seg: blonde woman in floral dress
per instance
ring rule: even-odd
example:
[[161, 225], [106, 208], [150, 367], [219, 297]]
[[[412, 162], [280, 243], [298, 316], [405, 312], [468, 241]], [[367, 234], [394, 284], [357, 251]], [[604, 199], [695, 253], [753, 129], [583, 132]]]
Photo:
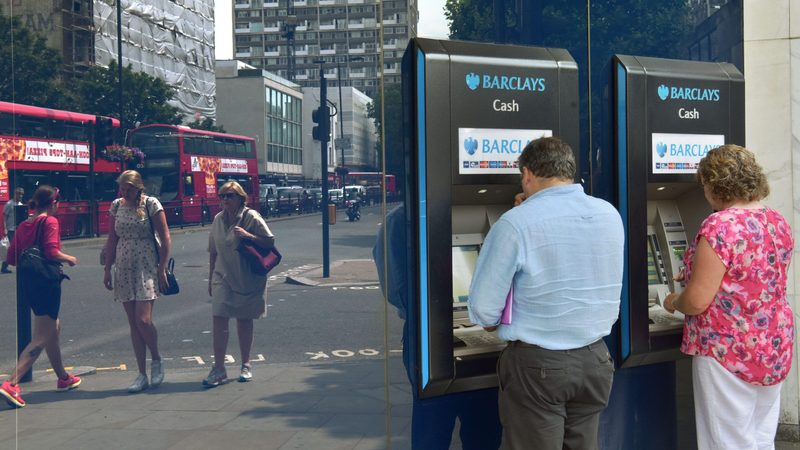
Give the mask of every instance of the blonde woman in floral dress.
[[[144, 186], [140, 174], [132, 169], [122, 173], [117, 180], [120, 197], [113, 202], [110, 211], [110, 230], [105, 250], [106, 254], [104, 284], [107, 289], [114, 290], [114, 300], [122, 303], [129, 322], [131, 337], [139, 374], [127, 391], [134, 394], [151, 386], [156, 387], [164, 380], [164, 372], [157, 344], [157, 331], [152, 321], [153, 302], [158, 296], [160, 289], [167, 287], [166, 267], [171, 247], [171, 240], [162, 205], [157, 199], [144, 195]], [[157, 258], [150, 223], [150, 216], [161, 245]], [[149, 382], [146, 370], [146, 349], [152, 353], [151, 376]]]

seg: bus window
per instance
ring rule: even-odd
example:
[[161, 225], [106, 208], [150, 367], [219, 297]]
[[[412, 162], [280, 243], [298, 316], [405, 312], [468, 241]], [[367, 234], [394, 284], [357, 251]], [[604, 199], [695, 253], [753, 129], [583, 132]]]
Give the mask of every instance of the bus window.
[[90, 127], [76, 124], [66, 123], [63, 129], [63, 139], [75, 141], [89, 141], [90, 139], [88, 132], [89, 128]]
[[249, 177], [243, 176], [236, 176], [226, 175], [219, 173], [217, 180], [217, 192], [219, 192], [219, 188], [225, 183], [229, 181], [235, 181], [239, 183], [242, 187], [249, 197], [252, 197], [252, 183]]
[[61, 189], [60, 196], [62, 201], [74, 201], [89, 200], [89, 189], [88, 176], [84, 175], [67, 175], [64, 185]]
[[105, 201], [111, 201], [117, 198], [118, 187], [116, 182], [117, 174], [111, 173], [96, 173], [94, 178], [95, 184], [95, 190], [94, 194], [96, 200]]
[[179, 174], [175, 171], [152, 171], [143, 176], [143, 181], [145, 185], [145, 193], [156, 197], [162, 202], [171, 201], [176, 199], [178, 195], [178, 188]]
[[166, 154], [177, 155], [179, 150], [178, 143], [178, 135], [171, 130], [155, 127], [151, 128], [139, 130], [131, 136], [131, 147], [137, 147], [149, 157], [154, 154]]
[[190, 171], [183, 174], [183, 196], [193, 196], [195, 195], [193, 175]]
[[42, 119], [29, 117], [17, 116], [17, 134], [28, 137], [48, 138], [48, 132], [44, 122]]
[[27, 198], [41, 185], [49, 185], [58, 187], [58, 183], [55, 182], [55, 178], [59, 178], [61, 177], [48, 176], [48, 173], [42, 172], [23, 172], [12, 182], [11, 186], [15, 187], [21, 187], [25, 190]]
[[0, 113], [0, 135], [12, 135], [12, 136], [16, 134], [16, 126], [12, 114], [6, 113]]

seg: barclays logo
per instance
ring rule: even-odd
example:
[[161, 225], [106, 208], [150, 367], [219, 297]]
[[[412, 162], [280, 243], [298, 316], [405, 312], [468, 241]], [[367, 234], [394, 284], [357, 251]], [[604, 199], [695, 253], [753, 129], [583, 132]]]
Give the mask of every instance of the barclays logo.
[[658, 95], [661, 100], [666, 100], [669, 96], [669, 88], [663, 84], [658, 87]]
[[666, 155], [667, 150], [667, 146], [666, 144], [662, 142], [658, 142], [656, 145], [656, 151], [659, 157], [662, 158]]
[[480, 82], [480, 78], [477, 74], [473, 73], [470, 73], [466, 75], [466, 83], [469, 89], [472, 90], [476, 90], [478, 87]]
[[720, 89], [697, 88], [669, 86], [662, 84], [658, 86], [657, 91], [658, 97], [663, 101], [670, 99], [677, 100], [706, 101], [711, 101], [715, 102], [720, 100]]
[[478, 146], [478, 141], [471, 137], [468, 137], [468, 138], [464, 140], [464, 148], [469, 155], [472, 156], [476, 153]]
[[546, 90], [546, 78], [541, 78], [514, 76], [496, 75], [487, 75], [485, 74], [481, 76], [473, 72], [466, 74], [465, 80], [467, 87], [473, 91], [479, 88], [488, 89], [514, 91], [519, 91], [542, 92]]

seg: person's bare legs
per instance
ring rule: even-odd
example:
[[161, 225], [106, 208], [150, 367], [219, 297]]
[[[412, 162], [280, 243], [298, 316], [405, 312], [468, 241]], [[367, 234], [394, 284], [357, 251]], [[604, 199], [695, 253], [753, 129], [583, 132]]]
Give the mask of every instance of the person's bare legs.
[[[58, 321], [48, 316], [38, 316], [34, 315], [34, 331], [31, 341], [25, 348], [20, 355], [16, 366], [8, 380], [13, 385], [18, 384], [20, 380], [31, 368], [42, 352], [46, 349], [47, 345], [52, 339], [53, 335], [57, 333]], [[59, 376], [65, 376], [63, 365], [58, 368], [54, 367], [54, 369], [60, 370]]]
[[60, 337], [60, 320], [55, 320], [55, 331], [46, 344], [45, 349], [52, 368], [59, 379], [64, 380], [68, 375], [63, 364], [59, 341]]
[[254, 325], [252, 319], [237, 319], [237, 331], [241, 356], [241, 363], [249, 366], [250, 362], [250, 357], [254, 336], [254, 331], [253, 333]]
[[224, 364], [229, 335], [229, 318], [218, 316], [213, 316], [213, 348], [215, 361], [213, 366], [219, 369], [224, 369]]
[[160, 354], [157, 345], [158, 338], [156, 328], [152, 321], [152, 312], [154, 305], [153, 299], [148, 301], [136, 301], [136, 324], [140, 334], [145, 344], [150, 351], [152, 360], [161, 360]]
[[123, 303], [124, 308], [128, 319], [130, 330], [131, 339], [139, 373], [146, 376], [146, 345], [143, 337], [142, 337], [136, 322], [136, 301], [128, 301]]

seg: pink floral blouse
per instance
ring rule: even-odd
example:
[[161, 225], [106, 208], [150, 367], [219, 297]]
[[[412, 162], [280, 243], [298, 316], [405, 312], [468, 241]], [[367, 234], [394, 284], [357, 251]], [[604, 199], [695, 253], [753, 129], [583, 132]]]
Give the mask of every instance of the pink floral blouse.
[[794, 244], [790, 227], [782, 215], [769, 208], [753, 210], [732, 208], [711, 214], [702, 224], [693, 244], [684, 256], [687, 280], [691, 279], [693, 256], [701, 236], [705, 238], [727, 268], [718, 292], [706, 311], [696, 316], [687, 316], [681, 350], [684, 354], [714, 357], [721, 365], [741, 379], [755, 385], [774, 385], [785, 379], [790, 369], [794, 336], [793, 313], [786, 299], [787, 269], [790, 262]]

